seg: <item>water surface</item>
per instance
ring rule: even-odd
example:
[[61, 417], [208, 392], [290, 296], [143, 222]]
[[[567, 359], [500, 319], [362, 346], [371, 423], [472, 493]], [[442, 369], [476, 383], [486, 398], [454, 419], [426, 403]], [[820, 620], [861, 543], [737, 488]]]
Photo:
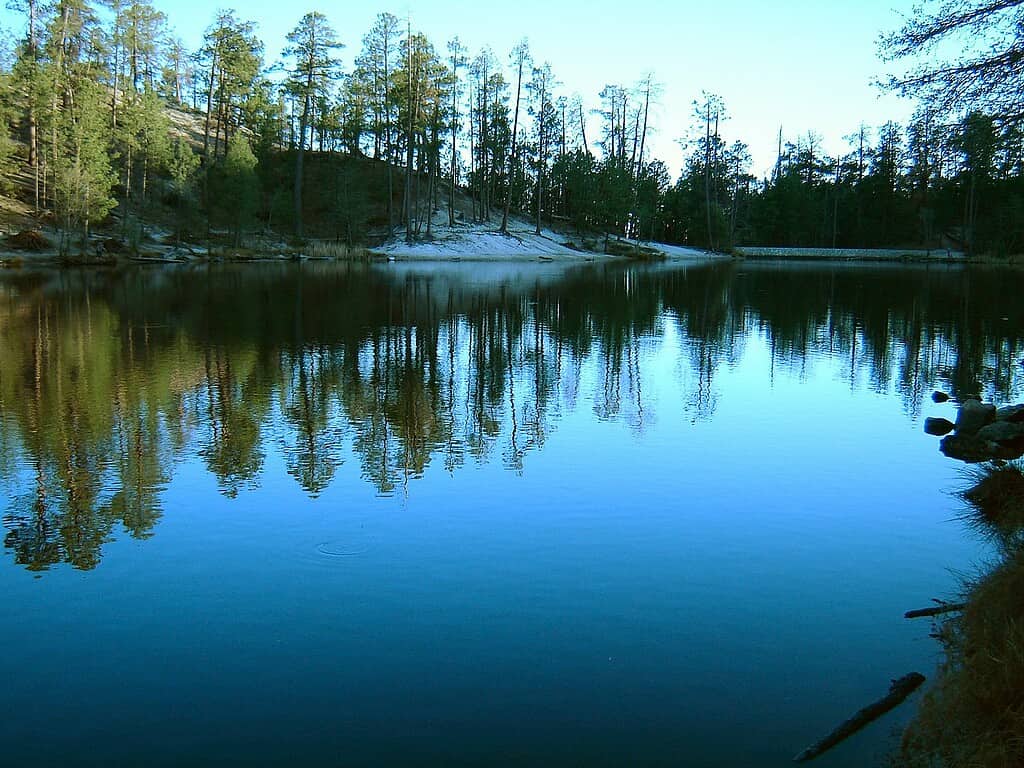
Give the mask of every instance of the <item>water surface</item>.
[[[960, 471], [922, 430], [923, 417], [955, 412], [930, 400], [933, 389], [1006, 401], [1021, 396], [1024, 316], [1016, 274], [962, 269], [804, 265], [346, 265], [310, 264], [11, 273], [0, 279], [0, 501], [5, 543], [0, 568], [4, 763], [43, 765], [600, 765], [779, 766], [912, 669], [931, 675], [938, 656], [927, 625], [902, 621], [902, 612], [947, 594], [988, 552], [955, 518]], [[888, 750], [906, 709], [820, 759], [822, 766], [869, 766]]]

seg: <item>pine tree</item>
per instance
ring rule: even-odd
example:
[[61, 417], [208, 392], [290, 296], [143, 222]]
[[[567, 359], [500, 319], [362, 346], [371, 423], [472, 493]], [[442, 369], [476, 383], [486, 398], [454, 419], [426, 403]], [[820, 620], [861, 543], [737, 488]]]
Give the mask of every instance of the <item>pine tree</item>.
[[535, 147], [534, 163], [535, 173], [534, 205], [535, 209], [535, 234], [541, 234], [545, 184], [551, 157], [553, 129], [557, 119], [554, 103], [554, 96], [553, 92], [556, 82], [549, 62], [541, 66], [533, 68], [532, 75], [528, 88], [532, 95], [532, 102], [530, 106], [530, 114], [534, 117]]
[[188, 230], [192, 212], [196, 207], [195, 187], [196, 175], [200, 166], [199, 158], [183, 137], [178, 137], [172, 146], [167, 165], [167, 170], [171, 179], [172, 191], [175, 198], [176, 218], [176, 236], [179, 241], [185, 236]]
[[458, 135], [460, 120], [459, 99], [462, 93], [459, 70], [467, 64], [466, 49], [457, 36], [448, 43], [450, 86], [450, 108], [448, 113], [450, 130], [450, 148], [451, 154], [449, 170], [449, 226], [454, 227], [456, 222], [455, 211], [455, 197], [459, 174], [458, 145]]
[[210, 171], [210, 188], [214, 211], [231, 232], [235, 246], [240, 244], [243, 231], [250, 225], [255, 215], [259, 199], [259, 180], [257, 172], [258, 162], [247, 138], [239, 132], [229, 140], [226, 156]]
[[6, 120], [0, 119], [0, 193], [9, 194], [13, 188], [13, 178], [18, 168], [18, 163], [16, 155], [17, 145], [12, 139], [8, 130]]
[[62, 228], [62, 250], [66, 253], [71, 232], [78, 231], [82, 236], [83, 245], [87, 242], [91, 226], [104, 220], [116, 204], [113, 193], [117, 179], [111, 165], [108, 149], [108, 133], [104, 91], [101, 86], [89, 80], [83, 80], [76, 84], [74, 106], [62, 112], [59, 116], [57, 130], [59, 145], [55, 153], [54, 170], [54, 195], [56, 212]]
[[204, 45], [200, 53], [206, 97], [203, 156], [214, 160], [227, 145], [233, 131], [243, 126], [244, 111], [242, 107], [257, 85], [262, 64], [263, 44], [255, 37], [255, 25], [251, 22], [240, 21], [233, 12], [220, 12], [214, 23], [207, 31]]
[[508, 234], [508, 220], [510, 211], [515, 178], [518, 146], [517, 142], [521, 96], [522, 92], [524, 69], [529, 65], [529, 50], [527, 42], [524, 38], [513, 50], [511, 56], [513, 66], [516, 72], [516, 91], [514, 117], [511, 138], [512, 144], [509, 156], [509, 171], [505, 204], [500, 232]]
[[316, 97], [325, 92], [330, 82], [338, 75], [339, 62], [333, 55], [335, 51], [343, 46], [327, 19], [322, 13], [312, 12], [306, 14], [295, 29], [287, 37], [290, 44], [284, 55], [293, 60], [289, 83], [292, 90], [302, 102], [296, 158], [294, 190], [295, 220], [295, 235], [301, 239], [304, 233], [303, 218], [303, 180], [307, 130], [310, 126], [310, 111]]

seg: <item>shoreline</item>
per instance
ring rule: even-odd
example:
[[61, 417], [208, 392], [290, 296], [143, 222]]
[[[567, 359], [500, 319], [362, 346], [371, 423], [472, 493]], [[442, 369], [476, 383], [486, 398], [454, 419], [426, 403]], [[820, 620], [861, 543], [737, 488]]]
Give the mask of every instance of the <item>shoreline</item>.
[[946, 249], [900, 249], [896, 248], [880, 249], [854, 248], [835, 249], [821, 248], [795, 248], [748, 246], [741, 246], [733, 249], [736, 256], [744, 259], [757, 260], [849, 262], [924, 262], [949, 263], [969, 263], [973, 261], [965, 253]]
[[55, 250], [29, 251], [0, 247], [0, 269], [16, 269], [20, 267], [75, 268], [113, 268], [131, 263], [160, 265], [233, 262], [344, 261], [467, 263], [522, 263], [551, 262], [564, 263], [635, 262], [639, 263], [748, 261], [752, 263], [909, 264], [1022, 267], [1024, 263], [1015, 257], [969, 256], [962, 252], [943, 249], [832, 249], [741, 246], [728, 253], [715, 253], [692, 247], [655, 242], [597, 238], [545, 229], [540, 234], [516, 220], [506, 235], [489, 225], [466, 225], [440, 228], [438, 235], [429, 240], [421, 239], [410, 243], [398, 238], [379, 246], [347, 248], [329, 240], [309, 240], [302, 250], [267, 239], [258, 246], [235, 248], [228, 246], [147, 242], [138, 254], [112, 253], [65, 258]]

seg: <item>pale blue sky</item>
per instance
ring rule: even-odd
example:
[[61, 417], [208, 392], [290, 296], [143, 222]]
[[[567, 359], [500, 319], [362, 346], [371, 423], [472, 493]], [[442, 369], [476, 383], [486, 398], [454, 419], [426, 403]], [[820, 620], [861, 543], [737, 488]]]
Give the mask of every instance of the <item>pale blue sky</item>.
[[[237, 1], [155, 0], [188, 46], [195, 47], [218, 7], [234, 7], [241, 17], [257, 21], [267, 46], [268, 63], [277, 58], [286, 34], [307, 10], [324, 11], [347, 46], [343, 57], [349, 66], [377, 12], [385, 9], [403, 18], [409, 13], [414, 27], [426, 33], [440, 51], [456, 33], [473, 52], [489, 44], [502, 62], [518, 39], [528, 36], [535, 58], [550, 61], [567, 94], [578, 90], [590, 107], [598, 106], [598, 93], [605, 83], [631, 84], [649, 70], [665, 85], [651, 149], [677, 175], [684, 156], [676, 143], [691, 121], [692, 103], [703, 89], [723, 95], [731, 118], [722, 130], [730, 141], [738, 137], [751, 146], [755, 173], [763, 174], [773, 165], [779, 125], [789, 141], [811, 129], [823, 135], [826, 151], [839, 152], [862, 120], [872, 126], [890, 119], [905, 121], [913, 105], [892, 95], [882, 95], [871, 83], [887, 69], [877, 57], [878, 34], [901, 25], [901, 14], [911, 13], [911, 0], [718, 0], [706, 2], [659, 0], [517, 0], [507, 3], [436, 0], [412, 3]], [[8, 11], [0, 11], [5, 24], [21, 23]]]

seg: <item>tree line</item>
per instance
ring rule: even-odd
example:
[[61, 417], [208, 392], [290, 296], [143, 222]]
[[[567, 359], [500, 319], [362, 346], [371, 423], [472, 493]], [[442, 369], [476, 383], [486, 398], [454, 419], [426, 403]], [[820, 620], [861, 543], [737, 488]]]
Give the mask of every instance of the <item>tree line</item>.
[[[818, 247], [924, 246], [1011, 254], [1022, 247], [1024, 197], [1022, 135], [1011, 103], [982, 100], [977, 94], [942, 100], [940, 68], [920, 70], [890, 84], [922, 99], [920, 109], [907, 125], [854, 126], [845, 153], [829, 157], [813, 130], [786, 141], [780, 129], [778, 160], [769, 174], [757, 177], [745, 142], [727, 139], [728, 111], [719, 95], [701, 93], [688, 126], [654, 126], [662, 85], [649, 73], [630, 85], [607, 84], [592, 105], [564, 88], [551, 65], [534, 57], [525, 38], [505, 57], [486, 47], [473, 55], [457, 37], [438, 48], [406, 19], [382, 12], [362, 38], [351, 68], [341, 66], [342, 37], [323, 13], [309, 12], [299, 20], [279, 61], [268, 62], [256, 23], [228, 10], [217, 12], [198, 50], [189, 51], [150, 0], [11, 0], [24, 17], [24, 33], [0, 69], [0, 179], [9, 192], [18, 177], [36, 212], [52, 214], [68, 248], [72, 236], [83, 235], [115, 213], [127, 237], [137, 236], [141, 220], [164, 217], [180, 238], [225, 233], [238, 244], [244, 234], [258, 228], [363, 241], [374, 231], [411, 240], [432, 237], [439, 223], [488, 222], [507, 234], [511, 213], [530, 219], [536, 232], [553, 223], [585, 233], [686, 244], [723, 251], [742, 244]], [[988, 16], [951, 19], [949, 9], [919, 19], [888, 39], [885, 49], [895, 60], [918, 53], [933, 40], [1003, 12], [1017, 13], [1019, 2], [984, 4]], [[685, 161], [678, 176], [649, 150], [655, 129], [684, 135]], [[991, 87], [1002, 94], [1011, 84], [995, 80]]]

